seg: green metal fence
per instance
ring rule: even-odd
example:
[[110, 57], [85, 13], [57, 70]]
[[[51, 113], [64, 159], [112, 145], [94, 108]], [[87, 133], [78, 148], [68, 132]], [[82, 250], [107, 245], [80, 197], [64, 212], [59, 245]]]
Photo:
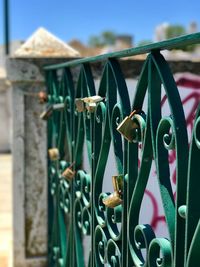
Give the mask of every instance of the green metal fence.
[[[57, 65], [45, 67], [48, 92], [48, 109], [41, 117], [48, 119], [48, 138], [49, 160], [48, 168], [49, 178], [49, 217], [48, 221], [49, 249], [49, 266], [78, 267], [85, 266], [85, 261], [90, 267], [105, 266], [119, 266], [126, 267], [130, 266], [169, 267], [199, 267], [200, 235], [200, 179], [200, 111], [197, 111], [191, 144], [188, 148], [188, 137], [184, 112], [178, 90], [168, 64], [160, 52], [162, 50], [200, 43], [200, 33], [189, 35], [145, 46], [90, 58], [80, 59]], [[169, 233], [169, 238], [156, 236], [152, 227], [147, 224], [139, 224], [139, 217], [142, 201], [147, 183], [151, 178], [150, 171], [153, 162], [156, 166], [157, 182], [159, 186], [166, 222]], [[129, 99], [126, 83], [117, 59], [145, 53], [148, 53], [137, 86], [134, 99]], [[90, 66], [92, 62], [101, 61], [105, 62], [98, 91], [95, 85]], [[171, 181], [171, 171], [169, 165], [169, 152], [173, 150], [176, 155], [176, 198], [174, 199]], [[113, 148], [118, 172], [113, 173], [113, 177], [105, 177], [105, 173], [110, 147]], [[165, 91], [170, 111], [169, 116], [163, 116], [161, 109], [161, 90]], [[86, 172], [82, 164], [84, 142], [87, 148], [90, 171]], [[86, 260], [82, 242], [84, 235], [88, 237], [90, 251]], [[103, 192], [103, 182], [113, 179], [113, 192]], [[78, 82], [75, 82], [71, 70], [76, 66], [80, 66]], [[147, 99], [147, 107], [144, 111], [144, 99]], [[140, 164], [137, 163], [140, 156]]]

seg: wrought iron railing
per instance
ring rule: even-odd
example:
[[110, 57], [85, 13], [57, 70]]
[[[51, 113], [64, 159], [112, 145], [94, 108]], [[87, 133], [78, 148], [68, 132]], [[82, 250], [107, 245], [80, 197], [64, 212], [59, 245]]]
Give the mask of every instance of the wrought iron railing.
[[[164, 49], [170, 49], [193, 44], [200, 43], [200, 33], [194, 34], [140, 47], [95, 57], [75, 60], [62, 64], [45, 67], [48, 92], [48, 109], [41, 117], [48, 119], [49, 179], [49, 223], [48, 227], [49, 243], [49, 266], [80, 267], [87, 265], [92, 267], [103, 266], [119, 266], [126, 267], [130, 266], [197, 267], [199, 263], [200, 239], [200, 208], [198, 204], [200, 199], [200, 163], [200, 111], [197, 111], [190, 145], [188, 148], [188, 136], [183, 108], [177, 87], [169, 66], [160, 52]], [[156, 236], [152, 225], [146, 224], [140, 224], [139, 219], [142, 202], [148, 181], [152, 179], [151, 174], [152, 163], [155, 165], [157, 183], [159, 187], [169, 236], [163, 237]], [[134, 99], [130, 101], [126, 83], [117, 59], [145, 53], [148, 53], [137, 86]], [[98, 90], [97, 91], [89, 64], [96, 61], [104, 61], [105, 65]], [[116, 173], [113, 166], [113, 178], [104, 176], [110, 148], [113, 149], [116, 162]], [[85, 171], [83, 164], [84, 142], [87, 148], [90, 171]], [[169, 106], [169, 114], [164, 114], [161, 107], [162, 91], [165, 95], [165, 101]], [[113, 191], [109, 193], [104, 192], [103, 183], [113, 179]], [[88, 260], [85, 256], [83, 242], [84, 236], [88, 236], [89, 249]], [[71, 69], [76, 66], [80, 66], [78, 81], [74, 81]], [[175, 171], [170, 168], [170, 156], [173, 152], [176, 158]], [[176, 196], [174, 196], [172, 185], [172, 171], [176, 179]]]

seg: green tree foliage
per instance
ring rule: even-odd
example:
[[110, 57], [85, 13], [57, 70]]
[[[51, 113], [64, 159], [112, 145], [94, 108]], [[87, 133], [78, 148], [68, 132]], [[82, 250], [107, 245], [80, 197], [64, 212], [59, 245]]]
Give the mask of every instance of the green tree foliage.
[[[171, 25], [167, 27], [166, 32], [166, 39], [174, 38], [179, 36], [187, 34], [187, 32], [184, 26], [180, 25], [176, 24], [178, 25]], [[187, 46], [182, 46], [176, 49], [182, 49], [180, 50], [191, 52], [195, 50], [196, 46], [197, 45], [191, 45]]]
[[99, 37], [97, 36], [90, 36], [89, 38], [88, 45], [91, 47], [101, 47], [102, 45], [102, 43]]
[[111, 31], [106, 31], [101, 34], [102, 42], [105, 44], [110, 45], [114, 44], [116, 40], [116, 36], [115, 33], [114, 33]]
[[111, 45], [115, 43], [116, 39], [116, 34], [114, 32], [110, 31], [105, 31], [100, 34], [101, 35], [95, 36], [90, 36], [90, 37], [88, 42], [89, 46], [94, 47], [101, 47], [107, 45]]
[[185, 28], [181, 25], [171, 25], [167, 27], [166, 32], [166, 38], [168, 39], [180, 36], [186, 34], [186, 32]]

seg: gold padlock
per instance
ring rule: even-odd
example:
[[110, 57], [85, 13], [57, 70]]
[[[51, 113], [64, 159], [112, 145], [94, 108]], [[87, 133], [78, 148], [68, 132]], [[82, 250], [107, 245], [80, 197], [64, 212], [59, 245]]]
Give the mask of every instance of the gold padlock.
[[123, 191], [123, 177], [125, 176], [121, 175], [116, 175], [118, 176], [112, 176], [112, 180], [113, 186], [115, 192], [119, 192], [121, 194]]
[[119, 132], [123, 135], [125, 139], [126, 139], [130, 142], [134, 142], [134, 138], [136, 133], [135, 130], [138, 129], [139, 129], [139, 124], [132, 118], [134, 117], [136, 119], [137, 116], [137, 122], [138, 120], [138, 119], [144, 121], [144, 120], [141, 114], [145, 114], [143, 112], [138, 110], [134, 110], [129, 116], [125, 117], [125, 119], [118, 125], [117, 130]]
[[67, 168], [62, 174], [63, 177], [69, 181], [73, 179], [75, 175], [75, 171], [71, 170], [73, 169]]
[[44, 111], [40, 114], [40, 118], [43, 120], [46, 120], [52, 115], [53, 111], [53, 106], [52, 105], [48, 105], [45, 111]]
[[59, 151], [57, 148], [52, 148], [48, 150], [48, 154], [51, 161], [55, 161], [59, 160], [60, 156]]
[[72, 170], [72, 168], [75, 163], [73, 163], [68, 167], [66, 168], [62, 174], [62, 175], [66, 180], [71, 181], [74, 177], [76, 172]]
[[85, 104], [82, 98], [76, 98], [75, 100], [76, 110], [79, 112], [84, 112], [85, 110]]
[[97, 103], [102, 101], [104, 99], [100, 96], [96, 95], [94, 96], [86, 97], [82, 99], [85, 103]]
[[103, 202], [106, 207], [113, 208], [121, 204], [122, 204], [123, 201], [122, 200], [121, 196], [119, 192], [115, 191], [115, 192], [111, 194], [107, 197], [103, 199]]
[[90, 113], [94, 113], [96, 109], [96, 105], [97, 107], [96, 103], [86, 103], [86, 108]]
[[97, 104], [98, 103], [102, 101], [104, 99], [100, 96], [96, 95], [97, 96], [92, 96], [83, 98], [84, 103], [86, 103], [86, 109], [90, 112], [92, 113], [95, 112]]
[[114, 191], [112, 194], [105, 198], [103, 200], [104, 205], [107, 207], [113, 208], [121, 204], [122, 204], [123, 185], [123, 175], [119, 175], [115, 176], [112, 176], [112, 180]]

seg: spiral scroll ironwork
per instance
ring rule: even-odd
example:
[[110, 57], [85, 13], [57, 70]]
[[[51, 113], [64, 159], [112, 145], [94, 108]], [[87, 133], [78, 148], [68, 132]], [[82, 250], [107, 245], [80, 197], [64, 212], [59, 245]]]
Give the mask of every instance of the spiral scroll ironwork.
[[[60, 77], [55, 69], [47, 69], [46, 76], [49, 104], [64, 103], [63, 110], [55, 110], [48, 120], [48, 149], [57, 148], [59, 152], [59, 158], [55, 160], [49, 159], [48, 169], [49, 185], [49, 266], [78, 267], [92, 267], [104, 266], [127, 267], [132, 266], [143, 267], [194, 267], [197, 260], [200, 241], [200, 228], [199, 224], [200, 210], [196, 204], [199, 200], [200, 188], [198, 180], [200, 172], [200, 168], [197, 159], [200, 155], [200, 111], [198, 111], [194, 125], [192, 143], [188, 151], [188, 139], [185, 118], [179, 93], [167, 62], [158, 50], [153, 50], [146, 58], [138, 81], [134, 99], [131, 107], [127, 86], [118, 61], [109, 57], [105, 63], [98, 91], [95, 85], [89, 62], [82, 62], [77, 81], [72, 74], [70, 64], [63, 68]], [[140, 223], [140, 215], [142, 203], [148, 183], [151, 179], [151, 173], [152, 163], [156, 169], [156, 179], [160, 193], [169, 237], [157, 237], [152, 226], [146, 223]], [[103, 185], [110, 177], [105, 176], [109, 151], [113, 148], [117, 173], [113, 173], [114, 177], [121, 177], [123, 185], [118, 193], [118, 185], [114, 184], [114, 192], [103, 192]], [[170, 156], [171, 150], [176, 156], [176, 199], [174, 195], [171, 182]], [[122, 122], [130, 123], [132, 134], [132, 140], [127, 141], [117, 129]], [[166, 94], [165, 100], [169, 105], [170, 113], [164, 117], [162, 113], [162, 89]], [[83, 241], [85, 235], [90, 237], [89, 253], [85, 259]], [[120, 198], [120, 202], [116, 205], [106, 206], [105, 198], [112, 200], [112, 196]], [[89, 170], [85, 170], [83, 164], [84, 143], [86, 148], [89, 165]], [[147, 98], [147, 107], [143, 104]]]

